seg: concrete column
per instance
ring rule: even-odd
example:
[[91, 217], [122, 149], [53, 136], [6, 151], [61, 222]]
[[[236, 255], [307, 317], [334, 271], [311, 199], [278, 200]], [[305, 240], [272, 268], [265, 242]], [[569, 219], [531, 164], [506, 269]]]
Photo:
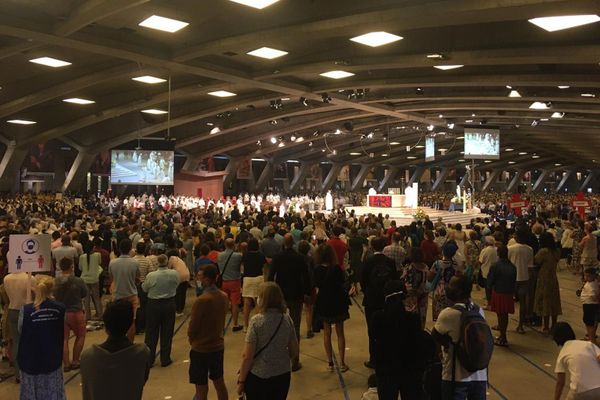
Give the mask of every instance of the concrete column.
[[267, 185], [267, 184], [272, 177], [273, 175], [273, 161], [271, 160], [267, 160], [266, 164], [260, 176], [256, 182], [255, 187], [256, 192], [261, 192]]
[[298, 172], [294, 177], [290, 185], [289, 190], [292, 193], [297, 191], [305, 180], [307, 176], [310, 171], [310, 168], [315, 164], [309, 163], [302, 163]]
[[225, 170], [227, 173], [223, 178], [223, 188], [224, 192], [228, 190], [231, 183], [236, 176], [237, 172], [237, 168], [239, 164], [239, 159], [230, 158], [229, 162]]
[[358, 174], [352, 182], [351, 189], [351, 191], [355, 191], [361, 188], [370, 170], [371, 166], [363, 164], [360, 169]]
[[501, 170], [497, 169], [492, 171], [491, 173], [485, 182], [481, 189], [482, 192], [487, 190], [493, 182], [497, 180], [498, 177], [501, 172]]
[[394, 177], [395, 177], [399, 170], [399, 167], [397, 167], [391, 166], [390, 168], [389, 166], [382, 181], [378, 188], [378, 192], [382, 192], [384, 190], [389, 187], [390, 182], [393, 181]]
[[513, 178], [508, 185], [506, 189], [507, 192], [512, 192], [518, 185], [523, 175], [523, 171], [522, 170], [518, 170], [515, 174]]
[[419, 183], [420, 180], [422, 176], [425, 171], [425, 168], [423, 167], [417, 167], [417, 168], [413, 174], [410, 179], [407, 183], [407, 186], [412, 186], [413, 183]]
[[594, 171], [590, 171], [579, 188], [578, 191], [581, 192], [585, 190], [587, 186], [591, 183], [595, 175], [595, 173]]
[[539, 191], [543, 186], [543, 184], [548, 175], [550, 171], [548, 170], [542, 170], [540, 175], [534, 184], [532, 188], [532, 191], [535, 192]]
[[574, 171], [572, 169], [567, 171], [566, 170], [564, 175], [556, 187], [555, 186], [554, 192], [558, 192], [561, 191], [571, 176], [573, 175]]
[[323, 182], [322, 187], [322, 192], [326, 192], [331, 189], [338, 177], [339, 172], [341, 171], [342, 165], [340, 164], [333, 164], [327, 176]]
[[95, 160], [95, 154], [87, 152], [79, 151], [61, 187], [61, 191], [71, 190], [76, 191], [80, 189], [85, 181], [88, 172]]
[[12, 193], [16, 193], [19, 191], [20, 175], [21, 166], [26, 157], [28, 152], [28, 148], [20, 148], [16, 146], [16, 143], [10, 142], [0, 162], [0, 191], [9, 191]]
[[439, 187], [444, 182], [448, 175], [450, 171], [450, 168], [446, 167], [444, 167], [440, 172], [439, 176], [436, 179], [432, 187], [431, 191], [436, 191]]

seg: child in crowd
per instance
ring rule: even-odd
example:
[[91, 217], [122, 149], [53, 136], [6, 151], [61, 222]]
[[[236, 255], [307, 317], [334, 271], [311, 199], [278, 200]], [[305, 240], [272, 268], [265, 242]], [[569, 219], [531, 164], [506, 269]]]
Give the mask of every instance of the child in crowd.
[[377, 378], [376, 374], [371, 374], [368, 379], [368, 390], [362, 395], [361, 400], [379, 400], [378, 392], [377, 387]]
[[584, 271], [585, 281], [586, 281], [581, 291], [580, 298], [583, 304], [583, 321], [586, 327], [587, 334], [586, 338], [593, 343], [596, 343], [596, 334], [600, 311], [600, 291], [597, 276], [597, 272], [595, 268], [589, 268]]

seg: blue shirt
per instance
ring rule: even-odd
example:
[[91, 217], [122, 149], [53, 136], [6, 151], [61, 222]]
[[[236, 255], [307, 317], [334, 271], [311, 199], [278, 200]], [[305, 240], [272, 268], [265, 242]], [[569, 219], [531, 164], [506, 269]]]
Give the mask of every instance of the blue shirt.
[[179, 275], [175, 270], [169, 269], [166, 267], [159, 267], [158, 270], [152, 272], [147, 275], [145, 280], [142, 284], [142, 289], [148, 293], [148, 299], [167, 299], [175, 297], [177, 287], [179, 284]]

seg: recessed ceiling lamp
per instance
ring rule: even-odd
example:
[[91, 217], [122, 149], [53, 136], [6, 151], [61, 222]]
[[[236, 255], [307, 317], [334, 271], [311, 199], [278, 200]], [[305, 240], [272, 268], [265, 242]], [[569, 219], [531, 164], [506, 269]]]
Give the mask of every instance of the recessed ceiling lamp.
[[156, 15], [152, 15], [152, 16], [139, 23], [139, 26], [162, 31], [172, 33], [176, 32], [184, 28], [189, 25], [189, 23], [177, 20]]
[[551, 116], [551, 118], [563, 118], [565, 114], [564, 112], [554, 112]]
[[459, 159], [458, 162], [465, 162], [465, 160], [463, 159]]
[[147, 75], [143, 76], [137, 77], [132, 78], [132, 80], [144, 83], [150, 84], [154, 84], [166, 82], [166, 80], [161, 78], [156, 77]]
[[439, 114], [438, 116], [439, 118], [443, 118], [443, 114]]
[[505, 151], [507, 152], [511, 152], [515, 150], [512, 148], [506, 148]]
[[513, 161], [508, 161], [508, 164], [514, 164], [517, 162]]
[[465, 120], [465, 123], [471, 123], [474, 121], [471, 119], [467, 119], [469, 120]]
[[372, 47], [377, 47], [404, 39], [400, 36], [389, 33], [381, 31], [376, 32], [372, 32], [351, 38], [350, 40], [359, 43]]
[[434, 125], [428, 125], [427, 128], [427, 130], [431, 132], [432, 131], [435, 129]]
[[561, 165], [562, 164], [558, 163], [553, 164], [558, 167], [561, 166]]
[[544, 102], [543, 102], [535, 101], [537, 102], [533, 102], [529, 107], [529, 109], [541, 110], [545, 110], [549, 108], [548, 104]]
[[219, 91], [208, 92], [209, 95], [217, 97], [229, 97], [236, 96], [236, 94], [228, 91], [223, 90], [219, 90]]
[[491, 160], [484, 160], [484, 163], [491, 163]]
[[147, 110], [142, 110], [141, 112], [154, 115], [158, 115], [167, 114], [168, 112], [164, 110], [158, 109], [145, 109]]
[[428, 54], [426, 57], [429, 59], [443, 59], [444, 57], [443, 55], [438, 53], [433, 53], [435, 54]]
[[464, 67], [464, 65], [438, 65], [433, 67], [440, 70], [449, 70], [456, 69]]
[[455, 139], [459, 140], [463, 140], [464, 138], [464, 136], [459, 136]]
[[274, 59], [288, 54], [288, 52], [267, 47], [262, 47], [260, 48], [249, 52], [246, 54], [253, 56], [268, 59]]
[[63, 102], [71, 103], [73, 104], [86, 105], [95, 103], [96, 102], [91, 100], [79, 98], [66, 98], [68, 99], [63, 99]]
[[538, 155], [532, 155], [533, 160], [534, 159], [537, 159], [541, 157]]
[[36, 122], [35, 121], [27, 120], [16, 119], [12, 120], [8, 120], [7, 122], [9, 123], [23, 125], [29, 125], [36, 124]]
[[279, 143], [278, 146], [280, 148], [285, 147], [285, 143], [283, 141]]
[[358, 152], [352, 152], [348, 154], [352, 156], [358, 156], [362, 154]]
[[341, 79], [356, 75], [354, 73], [338, 70], [333, 70], [335, 71], [330, 71], [323, 73], [319, 74], [321, 76], [333, 79]]
[[29, 62], [30, 62], [51, 67], [56, 68], [67, 66], [72, 64], [69, 62], [49, 57], [40, 57], [42, 58], [38, 58], [29, 60]]
[[217, 126], [216, 126], [210, 130], [210, 134], [213, 135], [211, 134], [216, 134], [221, 132], [220, 128]]
[[551, 32], [582, 26], [600, 21], [600, 17], [597, 15], [570, 15], [568, 16], [561, 16], [545, 17], [529, 19], [529, 22], [549, 32]]
[[275, 137], [271, 137], [270, 141], [272, 144], [276, 144], [277, 143], [277, 139]]
[[513, 98], [520, 98], [521, 96], [521, 94], [516, 90], [511, 90], [508, 96], [508, 97]]
[[560, 86], [556, 86], [560, 89], [568, 89], [571, 87], [569, 86], [564, 85]]
[[296, 143], [300, 143], [304, 141], [304, 137], [301, 136], [296, 139]]
[[510, 85], [506, 85], [506, 88], [510, 90], [514, 88]]
[[581, 97], [586, 97], [595, 98], [596, 96], [595, 94], [591, 93], [583, 93], [582, 92]]
[[296, 137], [295, 135], [292, 135], [290, 138], [291, 141], [294, 142], [295, 142], [297, 138]]
[[267, 7], [273, 4], [278, 2], [280, 0], [229, 0], [236, 3], [244, 5], [258, 9], [262, 9]]
[[549, 121], [549, 118], [541, 118], [540, 120], [541, 122], [545, 122]]
[[415, 148], [420, 149], [424, 148], [426, 146], [420, 145], [416, 145]]
[[401, 143], [397, 142], [393, 141], [395, 142], [390, 142], [390, 145], [398, 145]]
[[417, 158], [418, 157], [412, 156], [407, 156], [407, 159], [413, 160]]
[[517, 154], [522, 155], [527, 155], [527, 152], [520, 152]]
[[453, 123], [448, 123], [447, 126], [449, 129], [454, 129], [455, 124]]

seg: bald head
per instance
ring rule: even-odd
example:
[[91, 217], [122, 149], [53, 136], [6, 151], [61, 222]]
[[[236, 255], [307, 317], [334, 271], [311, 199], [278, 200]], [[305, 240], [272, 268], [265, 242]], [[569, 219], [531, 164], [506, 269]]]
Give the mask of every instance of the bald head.
[[284, 247], [287, 248], [292, 248], [294, 244], [294, 240], [292, 235], [290, 233], [286, 233], [284, 237]]

